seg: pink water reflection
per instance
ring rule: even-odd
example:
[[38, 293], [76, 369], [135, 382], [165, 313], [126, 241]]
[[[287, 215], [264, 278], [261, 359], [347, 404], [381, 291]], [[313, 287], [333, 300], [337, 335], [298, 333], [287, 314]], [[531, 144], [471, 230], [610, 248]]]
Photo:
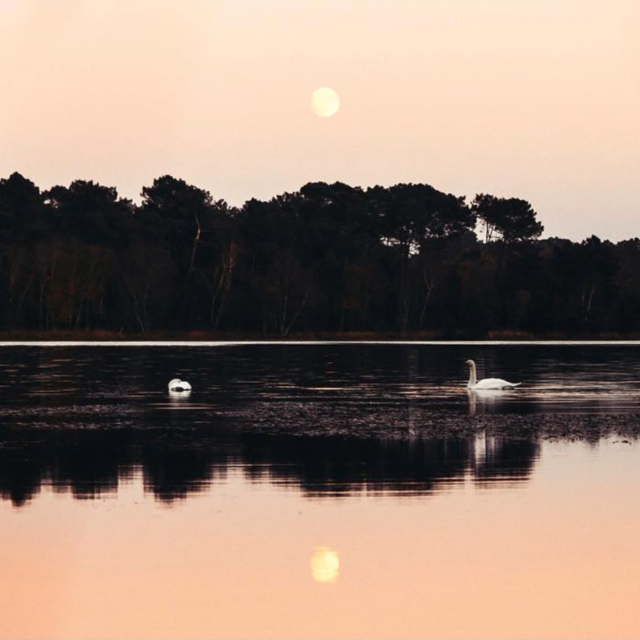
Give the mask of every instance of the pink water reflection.
[[630, 638], [640, 636], [637, 602], [640, 595], [640, 512], [636, 506], [640, 481], [640, 444], [611, 439], [594, 446], [582, 443], [545, 443], [533, 473], [525, 483], [479, 482], [469, 474], [429, 495], [381, 495], [364, 491], [342, 499], [310, 499], [294, 487], [247, 481], [240, 467], [210, 489], [168, 506], [146, 493], [139, 473], [121, 483], [115, 495], [95, 500], [74, 500], [69, 493], [56, 494], [46, 487], [26, 508], [14, 509], [8, 501], [0, 502], [0, 636], [22, 638], [182, 638], [363, 637]]

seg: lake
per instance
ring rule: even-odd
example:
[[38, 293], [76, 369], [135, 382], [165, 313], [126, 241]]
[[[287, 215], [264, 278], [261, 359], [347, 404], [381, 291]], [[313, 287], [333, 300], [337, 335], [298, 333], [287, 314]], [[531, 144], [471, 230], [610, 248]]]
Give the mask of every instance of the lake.
[[[204, 344], [0, 345], [0, 637], [25, 638], [461, 638], [638, 638], [640, 633], [637, 604], [640, 593], [640, 344], [623, 344], [259, 344]], [[516, 390], [485, 394], [467, 392], [466, 359], [475, 359], [480, 377], [500, 377], [524, 384]], [[176, 376], [192, 383], [189, 396], [168, 394], [167, 382]]]

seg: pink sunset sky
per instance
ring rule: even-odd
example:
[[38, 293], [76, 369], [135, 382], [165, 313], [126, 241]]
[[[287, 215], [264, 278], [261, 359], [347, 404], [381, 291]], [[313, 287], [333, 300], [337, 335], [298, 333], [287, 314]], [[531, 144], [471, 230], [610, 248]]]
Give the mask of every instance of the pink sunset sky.
[[[0, 59], [3, 89], [0, 104], [0, 178], [18, 170], [44, 188], [82, 178], [117, 187], [121, 194], [137, 200], [142, 187], [165, 172], [180, 177], [237, 206], [250, 197], [267, 198], [310, 181], [340, 181], [363, 186], [421, 181], [470, 199], [478, 192], [526, 198], [534, 205], [548, 235], [581, 239], [592, 234], [615, 240], [640, 235], [640, 3], [635, 0], [230, 0], [0, 0]], [[341, 109], [332, 118], [318, 118], [309, 107], [314, 88], [331, 86], [341, 97]]]

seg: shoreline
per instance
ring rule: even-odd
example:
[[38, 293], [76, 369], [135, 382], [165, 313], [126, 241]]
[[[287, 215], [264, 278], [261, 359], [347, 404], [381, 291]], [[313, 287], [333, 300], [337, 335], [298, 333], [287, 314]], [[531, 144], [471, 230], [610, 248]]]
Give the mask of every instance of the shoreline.
[[640, 341], [640, 332], [624, 333], [589, 333], [573, 334], [558, 332], [536, 334], [516, 331], [492, 331], [482, 334], [471, 335], [467, 333], [423, 331], [419, 332], [316, 332], [293, 333], [287, 336], [226, 332], [194, 331], [164, 331], [137, 333], [92, 330], [86, 331], [38, 331], [10, 330], [0, 332], [0, 343], [62, 343], [91, 342], [102, 343], [109, 342], [120, 343], [124, 342], [145, 343], [174, 342], [196, 343], [200, 342], [241, 343], [285, 343], [352, 342], [357, 343], [392, 342], [463, 343], [486, 342], [534, 343], [583, 342], [595, 343], [626, 342]]

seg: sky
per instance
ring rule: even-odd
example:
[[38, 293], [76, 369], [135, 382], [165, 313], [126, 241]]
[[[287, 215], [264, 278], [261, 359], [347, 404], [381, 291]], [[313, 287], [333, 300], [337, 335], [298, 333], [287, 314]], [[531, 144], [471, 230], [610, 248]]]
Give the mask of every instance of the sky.
[[[640, 235], [640, 3], [635, 0], [233, 0], [0, 0], [0, 178], [17, 170], [44, 188], [82, 178], [117, 187], [120, 194], [138, 201], [141, 188], [167, 173], [184, 179], [237, 206], [252, 197], [265, 199], [315, 180], [366, 186], [420, 181], [471, 200], [477, 192], [529, 199], [545, 227], [545, 235], [581, 239], [594, 234], [614, 241]], [[311, 92], [326, 85], [340, 94], [341, 109], [331, 118], [320, 118], [310, 109]]]

